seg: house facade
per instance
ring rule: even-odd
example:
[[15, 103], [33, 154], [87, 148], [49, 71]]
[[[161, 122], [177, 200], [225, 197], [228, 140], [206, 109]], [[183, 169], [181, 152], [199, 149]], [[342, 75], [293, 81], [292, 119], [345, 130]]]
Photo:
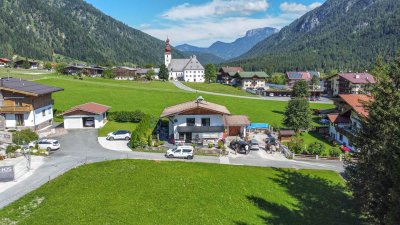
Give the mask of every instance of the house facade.
[[217, 82], [225, 84], [230, 84], [232, 80], [232, 78], [236, 73], [240, 72], [244, 72], [243, 68], [239, 67], [230, 67], [226, 66], [219, 69], [219, 72], [217, 76]]
[[341, 74], [336, 74], [326, 78], [325, 83], [326, 91], [328, 95], [333, 97], [342, 94], [368, 94], [370, 89], [376, 82], [374, 76], [368, 73], [339, 73]]
[[39, 130], [51, 125], [53, 121], [53, 107], [54, 101], [51, 95], [55, 92], [61, 91], [64, 89], [49, 86], [14, 78], [1, 78], [0, 81], [0, 129], [11, 129], [15, 130], [26, 129]]
[[231, 85], [236, 86], [240, 86], [243, 90], [250, 89], [265, 89], [266, 87], [266, 78], [269, 76], [264, 72], [237, 72], [233, 77], [232, 75]]
[[371, 101], [371, 97], [367, 95], [349, 94], [341, 94], [335, 102], [338, 112], [328, 114], [328, 118], [330, 122], [329, 131], [330, 137], [337, 142], [342, 145], [352, 150], [353, 151], [357, 151], [352, 142], [352, 139], [358, 130], [362, 128], [361, 121], [368, 116], [368, 112], [363, 105]]
[[14, 63], [14, 67], [16, 68], [20, 68], [25, 69], [24, 66], [25, 63], [27, 62], [29, 64], [29, 68], [27, 69], [38, 69], [39, 67], [39, 63], [35, 61], [27, 60], [19, 60]]
[[125, 67], [122, 66], [118, 67], [114, 67], [112, 68], [112, 72], [115, 76], [114, 79], [117, 80], [134, 80], [136, 75], [137, 69], [138, 68]]
[[205, 82], [205, 70], [203, 66], [197, 59], [195, 55], [192, 56], [188, 59], [173, 59], [172, 57], [170, 44], [170, 40], [168, 39], [166, 40], [165, 57], [165, 65], [168, 69], [169, 75], [169, 80], [177, 80], [187, 82]]
[[161, 115], [161, 118], [168, 118], [169, 122], [169, 135], [171, 139], [182, 141], [189, 143], [203, 143], [207, 141], [216, 141], [227, 136], [235, 136], [239, 135], [244, 136], [246, 133], [246, 127], [251, 124], [246, 116], [233, 116], [226, 107], [205, 101], [202, 97], [200, 97], [195, 100], [166, 108]]

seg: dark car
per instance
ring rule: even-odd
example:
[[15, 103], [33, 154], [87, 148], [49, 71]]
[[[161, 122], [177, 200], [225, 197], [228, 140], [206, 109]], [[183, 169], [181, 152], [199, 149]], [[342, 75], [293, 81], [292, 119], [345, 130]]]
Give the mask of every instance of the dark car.
[[[236, 151], [236, 150], [240, 153], [242, 153], [247, 154], [249, 150], [249, 147], [247, 142], [239, 140], [235, 140], [231, 142], [230, 143], [230, 148]], [[247, 145], [247, 149], [246, 147]]]

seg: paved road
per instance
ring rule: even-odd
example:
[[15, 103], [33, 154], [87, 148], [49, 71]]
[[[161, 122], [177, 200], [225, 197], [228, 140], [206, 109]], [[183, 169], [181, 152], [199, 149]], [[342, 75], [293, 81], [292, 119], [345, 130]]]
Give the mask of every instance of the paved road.
[[[98, 143], [97, 134], [97, 130], [77, 130], [69, 132], [61, 137], [57, 138], [60, 141], [62, 148], [44, 159], [44, 163], [41, 167], [37, 168], [33, 175], [23, 180], [9, 189], [0, 194], [0, 209], [41, 186], [50, 180], [55, 178], [71, 169], [84, 164], [89, 163], [128, 158], [131, 159], [157, 160], [170, 160], [184, 161], [177, 159], [166, 159], [163, 154], [159, 153], [128, 152], [124, 151], [113, 151], [105, 149]], [[270, 160], [253, 157], [230, 158], [226, 157], [221, 158], [204, 156], [197, 156], [192, 160], [184, 162], [193, 162], [216, 163], [238, 165], [261, 166], [268, 167], [306, 169], [322, 169], [331, 170], [339, 172], [343, 172], [343, 165], [339, 163], [310, 162], [294, 161], [280, 161]]]
[[[262, 100], [271, 101], [288, 101], [292, 98], [288, 97], [267, 97], [257, 96], [253, 97], [249, 96], [242, 96], [227, 94], [213, 92], [198, 90], [192, 88], [187, 86], [182, 83], [178, 81], [170, 81], [178, 88], [186, 91], [198, 93], [202, 93], [212, 95], [222, 96], [239, 98], [250, 99]], [[314, 103], [329, 104], [333, 104], [333, 101], [327, 98], [321, 98], [321, 101], [315, 102], [311, 102]]]

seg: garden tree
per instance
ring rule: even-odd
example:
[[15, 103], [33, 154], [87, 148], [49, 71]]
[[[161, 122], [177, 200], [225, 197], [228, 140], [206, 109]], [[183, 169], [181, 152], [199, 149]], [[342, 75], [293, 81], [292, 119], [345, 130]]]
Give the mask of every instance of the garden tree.
[[399, 224], [400, 216], [400, 124], [400, 56], [385, 75], [383, 72], [378, 78], [378, 84], [373, 88], [372, 93], [373, 100], [365, 105], [369, 113], [368, 117], [362, 120], [362, 129], [359, 130], [353, 141], [356, 147], [359, 151], [356, 156], [359, 160], [347, 162], [345, 174], [356, 202], [360, 207], [364, 216], [368, 219], [370, 224], [379, 224], [392, 225]]
[[311, 80], [311, 84], [317, 86], [321, 85], [320, 84], [320, 78], [317, 76], [313, 76]]
[[17, 132], [13, 133], [12, 140], [14, 144], [21, 145], [26, 145], [30, 142], [38, 139], [39, 138], [37, 134], [34, 132], [28, 129], [24, 129], [26, 130], [16, 131]]
[[162, 80], [168, 80], [169, 77], [168, 70], [165, 64], [161, 64], [160, 66], [159, 77]]
[[50, 62], [46, 62], [46, 64], [45, 62], [43, 67], [45, 68], [43, 69], [50, 70], [52, 69], [52, 64]]
[[310, 144], [307, 150], [308, 153], [314, 155], [320, 155], [325, 152], [326, 148], [325, 150], [325, 145], [323, 143], [319, 142], [314, 142]]
[[151, 81], [155, 75], [156, 74], [154, 70], [151, 69], [147, 71], [145, 75], [146, 79], [149, 81]]
[[286, 76], [284, 74], [280, 73], [275, 73], [269, 78], [267, 78], [267, 81], [274, 84], [285, 85], [286, 83]]
[[207, 64], [205, 68], [205, 82], [209, 83], [217, 81], [216, 80], [216, 76], [217, 70], [214, 64]]
[[298, 81], [294, 84], [292, 93], [292, 97], [307, 98], [310, 96], [309, 89], [307, 81], [303, 80], [299, 81]]
[[113, 72], [112, 68], [108, 67], [110, 68], [105, 69], [103, 75], [103, 77], [109, 79], [113, 79], [115, 78], [115, 74]]
[[312, 126], [312, 116], [311, 111], [309, 105], [308, 99], [304, 98], [294, 98], [289, 101], [288, 105], [284, 114], [284, 124], [288, 127], [294, 129], [298, 134], [302, 130], [309, 130]]
[[373, 67], [370, 72], [371, 72], [372, 76], [373, 75], [378, 79], [387, 75], [389, 67], [384, 63], [383, 58], [380, 54], [377, 58], [375, 63]]
[[288, 144], [289, 149], [293, 152], [297, 154], [303, 153], [304, 149], [304, 141], [300, 136], [298, 133], [296, 136], [292, 137], [290, 142]]
[[66, 63], [58, 63], [56, 66], [56, 72], [60, 74], [62, 73], [64, 69], [67, 65]]

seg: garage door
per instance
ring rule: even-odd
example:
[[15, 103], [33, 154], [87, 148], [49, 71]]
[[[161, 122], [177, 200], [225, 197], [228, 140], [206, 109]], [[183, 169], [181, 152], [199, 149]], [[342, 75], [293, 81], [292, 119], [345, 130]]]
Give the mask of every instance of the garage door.
[[239, 126], [232, 126], [230, 127], [229, 128], [229, 136], [236, 136], [240, 135], [241, 127]]
[[95, 126], [95, 118], [93, 117], [84, 117], [83, 119], [82, 117], [83, 123], [83, 127], [88, 128], [92, 127], [93, 129]]
[[67, 129], [78, 129], [83, 128], [82, 118], [64, 118], [64, 128]]

